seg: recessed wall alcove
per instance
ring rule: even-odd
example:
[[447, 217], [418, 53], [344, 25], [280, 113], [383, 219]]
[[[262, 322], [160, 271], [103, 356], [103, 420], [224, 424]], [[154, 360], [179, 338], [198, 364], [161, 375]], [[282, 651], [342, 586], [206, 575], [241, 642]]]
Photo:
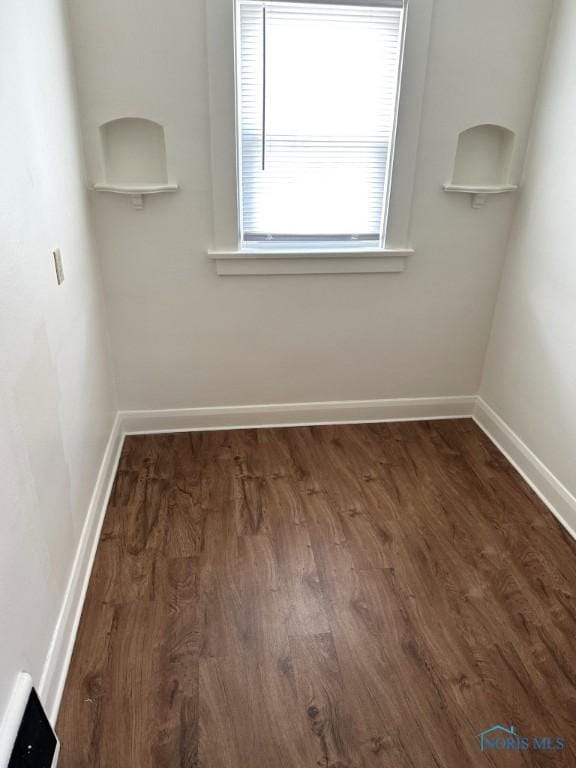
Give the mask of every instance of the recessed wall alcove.
[[102, 124], [99, 129], [105, 179], [93, 187], [98, 191], [131, 195], [134, 207], [143, 208], [143, 195], [175, 191], [179, 186], [168, 179], [166, 144], [163, 125], [148, 119], [131, 117], [123, 117]]
[[458, 137], [452, 180], [444, 186], [445, 191], [472, 194], [472, 207], [480, 207], [486, 202], [486, 196], [514, 191], [517, 187], [510, 178], [516, 134], [506, 127], [492, 124], [480, 124], [462, 131]]

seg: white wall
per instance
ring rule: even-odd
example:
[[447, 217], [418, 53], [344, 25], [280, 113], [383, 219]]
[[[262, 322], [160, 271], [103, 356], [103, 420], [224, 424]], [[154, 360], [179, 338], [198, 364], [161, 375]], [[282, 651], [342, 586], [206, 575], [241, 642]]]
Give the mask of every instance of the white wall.
[[[58, 0], [3, 0], [0, 7], [0, 468], [0, 719], [19, 669], [29, 670], [38, 685], [65, 591], [79, 537], [110, 428], [114, 409], [98, 293], [99, 278], [88, 224], [62, 11]], [[61, 288], [56, 283], [51, 250], [61, 247], [66, 278]]]
[[558, 0], [556, 21], [538, 104], [525, 184], [512, 234], [480, 394], [569, 491], [576, 495], [576, 245], [574, 179], [576, 174], [576, 4], [570, 0]]
[[121, 408], [154, 408], [476, 394], [514, 202], [512, 196], [490, 201], [482, 211], [472, 211], [469, 198], [444, 194], [440, 187], [451, 175], [458, 131], [478, 122], [500, 122], [519, 133], [517, 165], [522, 163], [552, 0], [484, 0], [480, 3], [445, 0], [436, 1], [416, 182], [411, 241], [417, 252], [402, 275], [263, 277], [217, 277], [204, 254], [212, 239], [211, 183], [204, 0], [99, 0], [69, 0], [72, 14], [79, 89], [91, 181], [98, 181], [97, 126], [120, 116], [141, 116], [164, 123], [171, 174], [183, 185], [179, 193], [147, 200], [144, 212], [132, 212], [129, 200], [93, 192], [96, 229], [104, 266]]

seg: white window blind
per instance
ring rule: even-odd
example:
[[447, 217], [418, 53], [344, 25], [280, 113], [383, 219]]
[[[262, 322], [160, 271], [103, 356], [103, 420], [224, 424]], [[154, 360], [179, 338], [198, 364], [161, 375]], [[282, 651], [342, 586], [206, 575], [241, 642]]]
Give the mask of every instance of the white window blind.
[[301, 242], [372, 246], [382, 240], [386, 212], [392, 143], [394, 134], [403, 21], [403, 2], [392, 0], [380, 3], [339, 3], [267, 0], [237, 0], [237, 93], [239, 124], [240, 221], [243, 247], [257, 247], [259, 243], [293, 246]]

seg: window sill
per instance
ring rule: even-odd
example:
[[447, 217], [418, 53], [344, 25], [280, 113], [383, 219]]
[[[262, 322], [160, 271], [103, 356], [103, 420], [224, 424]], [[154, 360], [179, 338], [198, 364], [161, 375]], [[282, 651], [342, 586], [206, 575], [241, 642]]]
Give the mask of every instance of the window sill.
[[404, 271], [406, 258], [414, 253], [413, 249], [377, 249], [318, 251], [309, 250], [287, 251], [270, 250], [246, 251], [208, 251], [208, 258], [215, 263], [217, 274], [223, 276], [254, 275], [344, 274], [383, 273], [396, 273]]

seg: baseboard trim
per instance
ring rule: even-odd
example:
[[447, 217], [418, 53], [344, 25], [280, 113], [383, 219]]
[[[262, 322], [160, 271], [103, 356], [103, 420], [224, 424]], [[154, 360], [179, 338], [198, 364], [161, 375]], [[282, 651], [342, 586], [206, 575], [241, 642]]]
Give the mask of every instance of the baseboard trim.
[[38, 689], [39, 694], [51, 723], [55, 724], [72, 654], [102, 526], [116, 472], [124, 437], [118, 413], [115, 418], [102, 460], [75, 556], [62, 606], [51, 643]]
[[477, 397], [473, 415], [474, 420], [511, 463], [555, 516], [570, 535], [576, 539], [576, 498], [558, 479], [523, 441], [506, 423], [482, 398]]
[[231, 429], [263, 427], [302, 426], [329, 424], [349, 424], [375, 422], [446, 419], [472, 417], [476, 397], [451, 397], [323, 402], [258, 405], [162, 410], [120, 411], [119, 416], [122, 432], [128, 434]]

